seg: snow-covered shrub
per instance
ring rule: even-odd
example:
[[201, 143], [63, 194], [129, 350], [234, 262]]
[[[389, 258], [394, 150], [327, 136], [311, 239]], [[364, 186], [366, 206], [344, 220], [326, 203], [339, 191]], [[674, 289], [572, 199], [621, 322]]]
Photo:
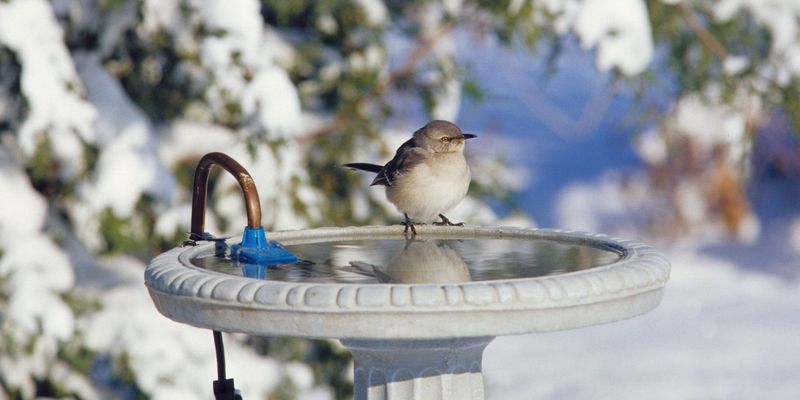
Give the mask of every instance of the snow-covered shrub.
[[[372, 153], [385, 152], [424, 119], [406, 125], [403, 133], [381, 134], [392, 109], [386, 97], [399, 88], [420, 93], [433, 117], [455, 119], [461, 94], [452, 45], [438, 27], [458, 10], [444, 10], [432, 4], [425, 9], [391, 10], [380, 1], [337, 2], [304, 8], [304, 4], [250, 0], [103, 2], [84, 0], [15, 0], [0, 2], [0, 132], [2, 156], [0, 186], [7, 199], [0, 204], [0, 307], [2, 311], [0, 387], [5, 395], [102, 397], [100, 393], [168, 398], [180, 394], [202, 398], [209, 390], [213, 369], [211, 338], [201, 331], [180, 326], [156, 314], [139, 279], [146, 260], [181, 241], [188, 229], [191, 177], [195, 163], [205, 152], [224, 151], [249, 168], [261, 190], [265, 221], [272, 229], [291, 229], [323, 224], [380, 222], [393, 210], [380, 195], [356, 185], [342, 185], [360, 179], [333, 166]], [[317, 373], [315, 382], [306, 366], [259, 356], [239, 339], [230, 343], [231, 363], [260, 368], [267, 379], [250, 374], [238, 379], [240, 387], [254, 396], [314, 394], [332, 372]], [[242, 202], [234, 181], [222, 173], [213, 186], [207, 229], [216, 234], [239, 231], [245, 224]], [[391, 13], [421, 30], [402, 35], [423, 49], [401, 68], [391, 62], [386, 45]], [[488, 207], [472, 200], [475, 221], [495, 218]], [[442, 42], [428, 50], [426, 42]]]

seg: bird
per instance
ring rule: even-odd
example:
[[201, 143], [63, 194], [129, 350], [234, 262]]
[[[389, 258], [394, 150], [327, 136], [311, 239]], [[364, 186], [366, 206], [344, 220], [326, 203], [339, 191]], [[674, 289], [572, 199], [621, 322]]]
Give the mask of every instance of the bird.
[[409, 229], [416, 235], [415, 223], [422, 224], [435, 220], [437, 216], [442, 219], [434, 225], [463, 226], [463, 223], [454, 223], [442, 214], [455, 207], [465, 197], [471, 181], [471, 172], [464, 156], [465, 141], [476, 137], [476, 135], [462, 132], [460, 128], [451, 122], [440, 120], [434, 120], [414, 132], [412, 138], [403, 143], [397, 150], [393, 158], [383, 166], [369, 163], [347, 163], [342, 166], [377, 174], [369, 186], [384, 186], [388, 200], [404, 215], [405, 234]]

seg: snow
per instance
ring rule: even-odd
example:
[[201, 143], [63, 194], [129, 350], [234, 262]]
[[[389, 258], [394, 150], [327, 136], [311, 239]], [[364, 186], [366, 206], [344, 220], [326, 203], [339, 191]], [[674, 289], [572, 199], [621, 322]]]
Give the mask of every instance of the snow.
[[[47, 212], [45, 201], [31, 186], [22, 170], [13, 162], [13, 158], [5, 148], [0, 147], [0, 190], [5, 194], [0, 214], [0, 275], [7, 279], [0, 287], [0, 292], [7, 296], [3, 311], [3, 327], [8, 345], [0, 355], [0, 365], [3, 371], [14, 371], [4, 376], [9, 384], [20, 389], [25, 396], [32, 397], [34, 387], [33, 376], [46, 376], [49, 367], [57, 363], [56, 358], [59, 343], [67, 340], [74, 334], [75, 318], [72, 311], [61, 297], [61, 293], [69, 291], [73, 287], [75, 280], [74, 272], [67, 256], [42, 230]], [[25, 343], [28, 350], [23, 352], [11, 343]]]
[[[462, 6], [461, 1], [447, 1], [440, 4], [426, 4], [415, 10], [420, 32], [419, 37], [430, 44], [430, 51], [421, 62], [419, 82], [430, 90], [433, 102], [430, 118], [435, 119], [456, 120], [461, 105], [462, 91], [462, 85], [459, 68], [456, 62], [458, 52], [455, 31], [444, 26], [448, 18], [458, 17]], [[401, 35], [391, 35], [387, 38], [388, 46], [392, 50], [390, 60], [393, 64], [404, 65], [417, 49], [418, 43], [409, 42], [408, 38]]]
[[17, 135], [21, 148], [29, 155], [33, 153], [42, 139], [50, 139], [54, 153], [63, 166], [63, 175], [70, 177], [79, 172], [83, 167], [82, 163], [83, 147], [80, 141], [94, 142], [94, 132], [90, 127], [97, 111], [81, 97], [82, 85], [67, 49], [62, 40], [62, 32], [48, 3], [43, 0], [17, 0], [0, 3], [0, 44], [14, 50], [22, 65], [21, 86], [30, 111]]
[[745, 70], [750, 65], [750, 61], [746, 57], [738, 56], [728, 56], [723, 62], [723, 69], [727, 74], [731, 75], [735, 75]]
[[[671, 245], [646, 237], [641, 228], [646, 215], [664, 210], [667, 199], [652, 192], [640, 163], [630, 164], [618, 137], [630, 138], [626, 129], [613, 121], [627, 117], [631, 105], [623, 99], [615, 100], [604, 119], [581, 139], [559, 139], [557, 130], [539, 121], [537, 111], [499, 95], [515, 91], [541, 91], [548, 101], [571, 113], [584, 107], [587, 88], [605, 80], [603, 73], [587, 73], [589, 60], [567, 44], [555, 75], [544, 84], [532, 78], [545, 73], [535, 67], [514, 68], [522, 64], [514, 53], [471, 42], [463, 60], [484, 59], [473, 68], [479, 81], [487, 82], [489, 101], [481, 105], [463, 104], [460, 116], [461, 124], [469, 128], [489, 126], [515, 140], [485, 143], [486, 135], [478, 136], [482, 148], [499, 148], [517, 166], [530, 170], [532, 176], [520, 193], [521, 208], [543, 226], [599, 232], [654, 242], [672, 263], [673, 271], [662, 304], [650, 313], [633, 319], [579, 330], [498, 338], [485, 350], [483, 367], [488, 399], [635, 399], [741, 399], [760, 398], [793, 399], [800, 397], [800, 384], [795, 373], [800, 347], [795, 344], [800, 327], [797, 268], [800, 263], [800, 216], [795, 178], [757, 180], [753, 214], [748, 217], [744, 244], [732, 243], [721, 228], [703, 220], [707, 205], [698, 198], [703, 183], [685, 184], [675, 191], [681, 210], [700, 222], [701, 228]], [[757, 114], [759, 98], [740, 97], [731, 106], [721, 104], [713, 90], [703, 97], [687, 98], [672, 106], [680, 109], [680, 131], [706, 152], [716, 146], [731, 146], [728, 162], [740, 162], [748, 150], [739, 147], [746, 122]], [[666, 160], [668, 146], [655, 126], [637, 137], [636, 157], [654, 166]], [[579, 2], [552, 1], [553, 7], [579, 7]]]
[[440, 89], [435, 91], [434, 100], [434, 106], [431, 112], [432, 119], [451, 120], [456, 120], [461, 103], [462, 94], [461, 83], [454, 79], [449, 79], [437, 77], [433, 79], [444, 81]]
[[[245, 166], [252, 176], [257, 188], [289, 188], [293, 180], [308, 181], [308, 176], [301, 154], [302, 148], [295, 142], [288, 142], [282, 145], [280, 154], [276, 154], [268, 146], [259, 146], [251, 151], [237, 132], [214, 125], [179, 120], [176, 124], [164, 128], [158, 151], [159, 156], [163, 163], [173, 169], [177, 163], [198, 159], [208, 152], [224, 149], [225, 153]], [[239, 232], [247, 224], [243, 198], [237, 182], [227, 174], [222, 174], [209, 197], [215, 199], [215, 212], [206, 214], [206, 231], [222, 234], [216, 227], [215, 214], [227, 221], [231, 232]], [[262, 190], [258, 192], [262, 199], [262, 222], [269, 223], [271, 229], [296, 229], [308, 226], [305, 217], [292, 207], [293, 201], [288, 191]], [[186, 213], [181, 221], [180, 213], [188, 207], [191, 199], [187, 197], [159, 215], [157, 229], [161, 232], [174, 232], [177, 228], [186, 231]], [[300, 186], [296, 194], [308, 205], [311, 218], [320, 218], [318, 207], [313, 206], [322, 200], [322, 194], [314, 188]], [[199, 142], [196, 137], [204, 137]]]
[[652, 165], [658, 165], [667, 161], [668, 153], [668, 149], [664, 139], [660, 135], [657, 129], [648, 129], [637, 138], [636, 147], [637, 152], [644, 161]]
[[161, 29], [168, 27], [177, 27], [181, 25], [180, 8], [180, 1], [150, 0], [145, 0], [142, 4], [142, 11], [143, 29], [152, 34], [157, 32]]
[[[212, 336], [209, 331], [176, 323], [164, 317], [155, 310], [146, 288], [139, 280], [119, 286], [104, 293], [104, 308], [90, 319], [85, 327], [87, 345], [92, 349], [114, 355], [126, 352], [132, 367], [136, 372], [137, 384], [155, 399], [167, 399], [179, 392], [179, 397], [206, 398], [210, 392], [210, 382], [215, 379], [216, 364]], [[257, 355], [226, 335], [225, 340], [226, 362], [229, 375], [235, 377], [237, 387], [250, 397], [264, 397], [276, 386], [283, 375], [280, 365], [274, 360]], [[141, 263], [130, 259], [124, 260], [108, 259], [107, 263], [120, 273], [119, 269], [130, 269], [140, 275], [144, 267]], [[201, 385], [197, 382], [208, 382], [208, 385]]]
[[[186, 228], [180, 221], [188, 221], [188, 199], [178, 195], [173, 174], [166, 168], [189, 157], [196, 158], [206, 152], [235, 147], [231, 155], [255, 170], [259, 187], [283, 185], [302, 174], [298, 147], [289, 147], [279, 166], [270, 149], [262, 147], [253, 157], [239, 133], [205, 123], [178, 122], [174, 127], [167, 126], [162, 137], [124, 91], [117, 78], [101, 65], [99, 53], [68, 53], [50, 5], [42, 0], [0, 2], [0, 44], [15, 52], [22, 66], [22, 91], [30, 111], [14, 140], [4, 140], [0, 153], [0, 190], [14, 194], [3, 201], [0, 210], [0, 273], [9, 278], [4, 283], [4, 333], [19, 343], [30, 343], [30, 353], [23, 354], [10, 348], [0, 356], [4, 383], [21, 390], [25, 398], [34, 397], [35, 377], [69, 380], [63, 385], [90, 399], [101, 397], [57, 359], [58, 343], [71, 340], [79, 327], [86, 335], [86, 342], [93, 350], [112, 355], [128, 354], [137, 384], [154, 398], [207, 397], [210, 386], [196, 384], [202, 376], [210, 383], [215, 366], [209, 332], [175, 324], [155, 311], [140, 278], [143, 264], [126, 259], [97, 260], [88, 252], [102, 247], [98, 217], [107, 208], [120, 218], [130, 217], [142, 194], [153, 195], [164, 209], [156, 223], [156, 230], [167, 235]], [[162, 29], [174, 36], [182, 52], [199, 52], [216, 77], [217, 89], [230, 87], [254, 122], [276, 135], [294, 133], [301, 125], [299, 98], [285, 71], [275, 63], [291, 63], [292, 51], [273, 31], [262, 29], [258, 1], [241, 1], [232, 8], [228, 2], [187, 3], [206, 12], [199, 17], [183, 15], [179, 2], [144, 2], [145, 33], [155, 35]], [[18, 144], [28, 157], [46, 135], [67, 178], [83, 171], [84, 143], [98, 149], [96, 171], [77, 185], [77, 195], [65, 204], [79, 241], [63, 230], [74, 260], [50, 239], [51, 232], [42, 232], [47, 216], [47, 202], [30, 185], [28, 176], [18, 167], [20, 163], [5, 146]], [[237, 386], [254, 397], [264, 397], [283, 379], [293, 379], [301, 388], [301, 393], [312, 390], [309, 367], [295, 364], [285, 372], [275, 360], [257, 355], [243, 345], [234, 342], [227, 345], [230, 372], [237, 375]], [[75, 289], [77, 271], [81, 271], [80, 292], [101, 297], [104, 309], [79, 321], [60, 295]], [[194, 49], [191, 30], [201, 17], [209, 26], [231, 32], [222, 40], [212, 36], [200, 47]], [[119, 33], [130, 20], [125, 6], [106, 28]], [[282, 218], [285, 225], [303, 226], [303, 219], [289, 212]], [[231, 67], [253, 72], [251, 80], [230, 72]], [[234, 65], [232, 52], [240, 52], [245, 66]], [[242, 204], [240, 193], [229, 191], [223, 195]], [[319, 195], [306, 189], [302, 197], [309, 202]], [[214, 216], [210, 216], [206, 227], [216, 230]], [[290, 208], [291, 200], [284, 196], [282, 209]], [[316, 398], [324, 398], [325, 390], [314, 389]], [[75, 11], [66, 6], [58, 8], [62, 14]], [[249, 374], [249, 367], [265, 375]], [[203, 141], [196, 138], [208, 132]]]
[[298, 362], [290, 362], [284, 365], [285, 372], [291, 379], [294, 384], [299, 388], [304, 389], [309, 389], [313, 387], [314, 382], [313, 371], [306, 364]]
[[720, 21], [726, 21], [732, 19], [739, 11], [748, 11], [754, 15], [757, 21], [769, 29], [773, 39], [772, 46], [773, 51], [782, 52], [793, 46], [796, 42], [798, 34], [798, 25], [795, 19], [800, 15], [800, 4], [793, 0], [724, 0], [717, 2], [714, 9], [716, 18]]
[[[252, 120], [275, 136], [291, 136], [299, 131], [301, 113], [299, 96], [284, 67], [292, 62], [293, 55], [290, 46], [270, 29], [264, 27], [260, 16], [260, 3], [256, 0], [214, 0], [201, 2], [157, 1], [146, 1], [143, 5], [143, 17], [145, 29], [153, 34], [163, 29], [177, 39], [178, 47], [188, 53], [198, 53], [203, 70], [211, 75], [208, 79], [211, 84], [205, 94], [206, 100], [214, 112], [223, 115], [230, 102], [240, 103], [245, 119]], [[224, 32], [224, 35], [208, 35], [195, 47], [193, 37], [194, 27], [200, 23], [213, 32]], [[190, 10], [189, 16], [184, 15], [184, 6]]]
[[648, 314], [625, 321], [570, 331], [498, 338], [484, 352], [484, 374], [488, 399], [639, 399], [750, 399], [755, 398], [792, 399], [800, 397], [800, 383], [794, 373], [800, 354], [800, 346], [796, 345], [796, 336], [800, 329], [800, 288], [797, 282], [789, 283], [773, 275], [745, 272], [733, 263], [699, 254], [693, 249], [669, 248], [666, 254], [673, 267], [662, 304]]
[[[503, 187], [512, 190], [519, 190], [527, 186], [532, 182], [531, 171], [518, 165], [513, 165], [508, 163], [503, 160], [496, 160], [489, 158], [495, 155], [491, 153], [492, 149], [485, 146], [478, 147], [476, 143], [477, 149], [468, 148], [466, 151], [468, 160], [472, 174], [472, 182], [487, 185], [498, 184]], [[495, 141], [502, 147], [513, 146], [513, 141]], [[470, 157], [474, 153], [479, 154], [474, 157]], [[514, 147], [508, 147], [510, 150]], [[487, 136], [486, 140], [490, 140]]]
[[368, 25], [379, 26], [385, 24], [388, 19], [388, 11], [382, 0], [355, 0], [356, 4], [365, 12]]
[[[259, 49], [262, 34], [260, 8], [259, 2], [251, 0], [228, 0], [226, 1], [206, 1], [201, 7], [202, 17], [210, 29], [224, 30], [226, 35], [207, 41], [206, 45], [222, 45], [232, 50], [241, 51], [244, 63], [254, 63]], [[226, 57], [231, 57], [229, 53]]]
[[[23, 292], [47, 292], [49, 297], [73, 287], [74, 279], [72, 268], [65, 254], [45, 235], [41, 231], [45, 215], [44, 201], [39, 194], [35, 192], [21, 170], [6, 161], [10, 159], [0, 147], [0, 174], [3, 178], [0, 182], [0, 189], [4, 189], [4, 193], [16, 193], [8, 198], [13, 208], [6, 208], [17, 212], [0, 212], [0, 248], [3, 256], [0, 260], [0, 275], [9, 276], [9, 284], [14, 296], [23, 296]], [[40, 309], [24, 319], [36, 318], [47, 311], [47, 306]], [[29, 324], [30, 332], [34, 332], [37, 326]], [[63, 332], [59, 331], [57, 336], [61, 337]], [[39, 307], [35, 304], [29, 305], [33, 307]]]
[[132, 216], [136, 204], [145, 193], [168, 204], [176, 197], [176, 183], [174, 177], [159, 160], [154, 131], [147, 118], [126, 95], [118, 80], [102, 67], [96, 54], [78, 54], [74, 57], [79, 75], [86, 87], [88, 101], [98, 113], [92, 125], [99, 156], [97, 162], [97, 173], [79, 185], [77, 201], [68, 204], [76, 223], [76, 233], [93, 249], [99, 249], [103, 242], [98, 234], [99, 219], [104, 209], [110, 209], [117, 217], [126, 218]]
[[724, 0], [716, 3], [713, 8], [715, 18], [719, 21], [724, 22], [733, 18], [740, 12], [745, 11], [751, 14], [757, 22], [769, 31], [771, 38], [770, 58], [776, 61], [762, 69], [762, 76], [767, 79], [771, 79], [783, 86], [790, 84], [800, 73], [800, 27], [798, 23], [800, 16], [800, 3], [794, 0]]
[[297, 92], [288, 75], [284, 70], [277, 67], [266, 67], [252, 80], [242, 94], [242, 104], [244, 113], [257, 115], [259, 122], [271, 132], [282, 133], [296, 132], [300, 117], [300, 101]]
[[[7, 316], [24, 334], [15, 339], [24, 340], [27, 335], [33, 334], [41, 329], [47, 339], [66, 340], [72, 336], [75, 325], [74, 317], [71, 309], [62, 301], [58, 295], [48, 288], [37, 285], [38, 282], [24, 281], [15, 283], [14, 294], [8, 302]], [[53, 341], [53, 346], [50, 350], [52, 355], [58, 350]], [[40, 274], [35, 277], [41, 277], [45, 274]]]
[[535, 18], [548, 18], [553, 24], [557, 32], [562, 34], [571, 30], [577, 35], [584, 49], [597, 49], [597, 65], [601, 70], [618, 69], [625, 75], [635, 75], [641, 73], [649, 66], [654, 54], [651, 29], [644, 0], [548, 0], [542, 5], [547, 15], [535, 15]]
[[629, 75], [634, 75], [643, 71], [649, 64], [653, 56], [653, 51], [652, 35], [647, 14], [646, 6], [642, 0], [585, 0], [575, 20], [574, 30], [581, 39], [584, 48], [597, 47], [597, 65], [602, 70], [607, 70], [614, 67], [619, 68], [622, 73]]
[[581, 183], [577, 182], [566, 184], [564, 188], [559, 191], [555, 206], [555, 211], [559, 222], [558, 226], [565, 229], [593, 232], [613, 232], [617, 235], [628, 236], [636, 236], [638, 231], [638, 225], [647, 215], [663, 205], [659, 200], [650, 193], [645, 175], [625, 176], [618, 171], [610, 170], [605, 172], [592, 183]]
[[[235, 132], [220, 126], [180, 120], [168, 127], [159, 142], [158, 153], [160, 159], [173, 169], [179, 163], [187, 159], [198, 158], [207, 153], [233, 147], [237, 142], [237, 136]], [[200, 136], [204, 140], [195, 140]]]
[[3, 207], [0, 207], [0, 240], [5, 241], [20, 233], [34, 235], [38, 232], [45, 220], [46, 212], [46, 203], [43, 198], [34, 191], [23, 171], [15, 166], [15, 161], [6, 149], [0, 147], [0, 193], [14, 193], [14, 196], [3, 196]]
[[[386, 52], [378, 46], [369, 46], [362, 52], [353, 52], [347, 59], [347, 66], [351, 71], [360, 72], [379, 71], [386, 68]], [[337, 76], [336, 63], [330, 66], [331, 70], [327, 73], [332, 77]]]
[[691, 225], [695, 225], [701, 223], [706, 219], [708, 210], [706, 205], [705, 198], [701, 188], [692, 182], [679, 182], [675, 190], [676, 201], [679, 206], [678, 211], [687, 222]]
[[728, 148], [729, 161], [734, 164], [740, 162], [746, 154], [749, 143], [745, 137], [747, 130], [748, 117], [754, 109], [758, 109], [760, 105], [759, 99], [755, 98], [750, 99], [742, 97], [737, 105], [732, 106], [718, 103], [720, 97], [719, 90], [709, 88], [707, 96], [703, 98], [699, 95], [690, 95], [683, 98], [678, 102], [674, 124], [674, 129], [692, 140], [702, 154], [710, 154], [716, 146], [721, 145]]
[[195, 54], [199, 51], [196, 40], [194, 39], [192, 29], [197, 26], [199, 19], [194, 15], [184, 15], [181, 9], [182, 6], [188, 6], [192, 9], [196, 8], [196, 1], [166, 0], [143, 0], [141, 7], [142, 19], [141, 28], [144, 33], [154, 36], [163, 31], [169, 34], [175, 41], [178, 50], [187, 54]]
[[[213, 84], [206, 95], [214, 108], [224, 110], [228, 102], [233, 99], [241, 99], [244, 115], [253, 117], [272, 134], [278, 136], [290, 136], [297, 133], [301, 113], [299, 96], [286, 71], [282, 68], [276, 65], [276, 61], [285, 56], [285, 46], [278, 38], [263, 29], [260, 14], [260, 3], [256, 0], [237, 0], [233, 2], [221, 0], [215, 0], [202, 3], [201, 14], [209, 28], [223, 31], [227, 34], [219, 37], [211, 36], [206, 38], [201, 47], [201, 62], [213, 75]], [[245, 77], [252, 74], [252, 78]]]
[[[0, 273], [3, 277], [3, 332], [18, 342], [30, 343], [29, 353], [11, 351], [0, 354], [3, 384], [20, 389], [23, 397], [34, 398], [36, 377], [48, 376], [88, 399], [103, 398], [83, 377], [58, 360], [58, 347], [81, 328], [91, 349], [111, 355], [128, 354], [139, 386], [154, 398], [208, 397], [215, 364], [209, 332], [168, 321], [155, 310], [141, 282], [142, 263], [130, 257], [99, 258], [90, 251], [102, 248], [98, 215], [107, 208], [119, 217], [129, 217], [143, 193], [158, 198], [156, 234], [167, 236], [188, 230], [189, 194], [177, 190], [172, 171], [210, 151], [223, 150], [248, 168], [261, 192], [265, 223], [276, 229], [304, 228], [322, 218], [318, 205], [328, 201], [320, 190], [310, 186], [304, 157], [309, 144], [294, 142], [294, 136], [327, 117], [302, 113], [298, 91], [286, 72], [295, 60], [294, 48], [261, 21], [259, 0], [141, 1], [142, 24], [135, 27], [136, 5], [114, 6], [99, 27], [96, 15], [80, 15], [80, 7], [66, 1], [0, 0], [0, 45], [13, 51], [21, 66], [21, 90], [28, 109], [20, 130], [0, 142], [0, 193], [6, 194], [0, 203]], [[726, 241], [722, 227], [708, 222], [710, 209], [703, 199], [705, 180], [680, 183], [672, 193], [682, 218], [701, 227], [672, 246], [662, 245], [674, 267], [662, 305], [648, 315], [612, 324], [567, 332], [499, 338], [487, 349], [484, 366], [489, 398], [661, 398], [800, 398], [796, 372], [800, 346], [793, 345], [800, 327], [797, 267], [800, 256], [800, 221], [796, 190], [765, 190], [764, 198], [742, 222], [739, 247]], [[454, 120], [479, 136], [469, 149], [475, 182], [488, 184], [499, 175], [503, 185], [520, 191], [523, 210], [541, 225], [604, 232], [638, 239], [646, 216], [664, 209], [664, 198], [651, 193], [639, 160], [653, 166], [666, 162], [670, 143], [659, 127], [648, 128], [632, 151], [614, 133], [621, 129], [612, 123], [631, 103], [614, 103], [587, 129], [581, 119], [546, 116], [537, 102], [508, 98], [507, 94], [532, 89], [528, 96], [551, 101], [552, 109], [581, 110], [597, 105], [586, 92], [610, 92], [609, 69], [636, 76], [651, 65], [654, 49], [644, 0], [547, 0], [539, 6], [550, 13], [558, 33], [568, 35], [565, 58], [556, 61], [558, 73], [547, 85], [525, 81], [542, 75], [544, 63], [524, 52], [500, 50], [496, 42], [479, 42], [457, 30], [441, 32], [441, 22], [465, 13], [463, 1], [453, 0], [418, 8], [422, 34], [437, 38], [427, 61], [441, 69], [428, 68], [418, 77], [436, 89], [433, 117]], [[154, 127], [100, 61], [128, 27], [144, 37], [169, 33], [181, 54], [200, 63], [191, 71], [211, 85], [185, 119]], [[675, 118], [666, 121], [705, 156], [724, 146], [727, 165], [739, 165], [750, 156], [746, 127], [763, 111], [760, 97], [735, 92], [732, 105], [721, 101], [721, 89], [712, 87], [671, 104]], [[794, 0], [724, 0], [712, 4], [716, 20], [725, 22], [744, 10], [773, 36], [770, 58], [750, 85], [760, 91], [773, 81], [786, 86], [800, 75], [800, 3]], [[283, 379], [289, 379], [309, 398], [329, 398], [331, 393], [315, 387], [311, 370], [301, 363], [283, 364], [255, 354], [236, 336], [225, 336], [229, 371], [247, 397], [263, 397]], [[60, 218], [48, 209], [48, 200], [34, 189], [21, 165], [43, 139], [49, 140], [66, 181], [85, 172], [85, 145], [98, 149], [96, 169], [76, 183], [77, 196], [64, 204], [72, 227], [57, 231]], [[344, 60], [332, 60], [322, 74], [325, 79], [336, 80], [345, 68], [389, 74], [389, 63], [400, 64], [413, 52], [413, 43], [389, 35], [389, 47], [373, 46]], [[234, 233], [245, 225], [242, 199], [234, 180], [223, 175], [212, 194], [216, 208], [207, 214], [206, 230], [217, 234], [220, 217]], [[516, 213], [505, 217], [481, 200], [467, 197], [448, 217], [474, 224], [533, 226], [531, 218]], [[98, 29], [100, 44], [96, 53], [68, 52], [58, 19], [75, 21], [88, 31]], [[478, 107], [462, 100], [459, 64], [475, 60], [476, 78], [489, 88], [488, 101]], [[89, 317], [77, 318], [64, 300], [63, 293], [98, 295], [105, 308]], [[357, 216], [368, 219], [374, 203], [397, 215], [381, 190], [372, 188], [351, 200]], [[388, 25], [389, 13], [382, 0], [356, 0], [370, 26]], [[387, 129], [385, 142], [396, 148], [424, 121], [401, 114], [402, 129]], [[241, 105], [248, 127], [229, 130], [212, 122], [223, 117], [229, 101]], [[734, 54], [723, 60], [724, 73], [734, 76], [752, 66], [750, 59]], [[247, 147], [253, 132], [284, 140], [279, 152], [267, 146]], [[332, 15], [322, 15], [316, 23], [330, 34], [340, 29]], [[377, 161], [375, 145], [364, 145], [359, 161]], [[228, 34], [195, 38], [200, 25]], [[523, 1], [509, 4], [508, 13], [520, 12]], [[308, 207], [307, 214], [295, 208], [297, 200]], [[296, 187], [292, 194], [268, 189]], [[158, 60], [145, 60], [159, 73]], [[559, 123], [537, 124], [536, 117]], [[602, 72], [588, 74], [594, 63]], [[575, 56], [577, 46], [589, 53]], [[507, 158], [488, 161], [496, 153]]]
[[[156, 234], [166, 237], [171, 237], [177, 232], [190, 232], [190, 222], [186, 216], [191, 214], [191, 204], [187, 201], [186, 203], [182, 203], [163, 212], [158, 215], [154, 230]], [[206, 225], [205, 230], [208, 232], [216, 232], [217, 230], [206, 221]]]
[[795, 217], [791, 224], [789, 240], [790, 247], [795, 250], [796, 253], [800, 254], [800, 217]]
[[338, 29], [338, 23], [332, 15], [326, 13], [320, 15], [317, 19], [315, 25], [318, 30], [323, 33], [330, 35], [332, 35], [336, 33]]

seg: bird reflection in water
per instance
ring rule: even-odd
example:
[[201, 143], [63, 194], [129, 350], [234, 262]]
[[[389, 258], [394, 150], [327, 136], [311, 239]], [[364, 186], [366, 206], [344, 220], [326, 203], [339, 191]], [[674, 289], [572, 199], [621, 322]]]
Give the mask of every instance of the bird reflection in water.
[[367, 275], [371, 274], [381, 283], [421, 284], [428, 283], [458, 283], [471, 281], [470, 271], [463, 258], [444, 241], [434, 240], [412, 240], [406, 242], [405, 246], [387, 262], [386, 266], [379, 266], [359, 261], [351, 261], [350, 265], [356, 270]]

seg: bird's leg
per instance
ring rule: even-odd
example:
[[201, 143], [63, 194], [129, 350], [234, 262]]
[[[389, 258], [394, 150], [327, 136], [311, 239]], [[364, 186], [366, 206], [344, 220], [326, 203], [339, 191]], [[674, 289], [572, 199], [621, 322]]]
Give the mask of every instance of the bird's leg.
[[407, 233], [409, 229], [410, 228], [414, 237], [417, 233], [414, 224], [410, 219], [407, 214], [408, 213], [404, 213], [405, 220], [404, 220], [403, 224], [405, 225], [404, 234], [408, 234]]
[[435, 222], [432, 224], [441, 226], [443, 225], [450, 226], [464, 226], [463, 222], [458, 223], [454, 223], [452, 222], [446, 217], [442, 214], [439, 214], [439, 217], [443, 220], [440, 222]]

